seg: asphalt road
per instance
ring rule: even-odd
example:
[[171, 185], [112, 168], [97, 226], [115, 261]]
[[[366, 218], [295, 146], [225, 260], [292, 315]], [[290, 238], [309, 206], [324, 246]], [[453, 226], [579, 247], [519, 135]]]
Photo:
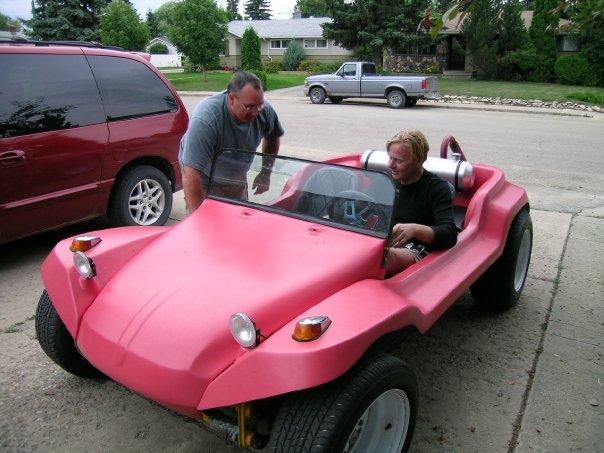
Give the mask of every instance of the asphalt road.
[[[468, 160], [501, 167], [509, 179], [528, 189], [535, 229], [535, 242], [528, 282], [518, 307], [503, 314], [489, 314], [475, 308], [470, 297], [461, 298], [429, 332], [400, 347], [396, 353], [416, 371], [421, 387], [420, 414], [413, 445], [413, 451], [541, 451], [596, 450], [604, 446], [602, 340], [604, 285], [604, 176], [604, 115], [589, 118], [525, 113], [443, 108], [421, 103], [414, 109], [392, 110], [380, 102], [312, 105], [295, 90], [283, 90], [267, 95], [277, 109], [287, 134], [282, 139], [282, 153], [307, 158], [319, 158], [368, 149], [383, 149], [386, 139], [403, 128], [417, 128], [425, 132], [436, 156], [440, 140], [451, 132], [459, 141]], [[39, 275], [39, 265], [57, 240], [66, 236], [105, 226], [103, 219], [0, 246], [0, 449], [4, 451], [132, 451], [222, 452], [235, 451], [199, 428], [194, 422], [168, 411], [111, 382], [84, 381], [64, 373], [42, 353], [35, 338], [33, 315], [42, 286]], [[178, 194], [171, 220], [176, 223], [184, 214], [182, 195]], [[200, 98], [184, 97], [189, 110]]]

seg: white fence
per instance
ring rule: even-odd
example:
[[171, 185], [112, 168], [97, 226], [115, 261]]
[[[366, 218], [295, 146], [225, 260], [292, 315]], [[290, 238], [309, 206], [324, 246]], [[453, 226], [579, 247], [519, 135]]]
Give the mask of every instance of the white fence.
[[151, 58], [150, 62], [157, 67], [181, 67], [182, 65], [181, 56], [174, 54], [151, 54]]

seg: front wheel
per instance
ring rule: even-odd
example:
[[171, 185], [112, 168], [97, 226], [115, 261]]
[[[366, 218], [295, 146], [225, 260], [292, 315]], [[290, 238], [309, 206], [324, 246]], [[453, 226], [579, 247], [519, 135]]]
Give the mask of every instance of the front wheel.
[[80, 353], [77, 349], [73, 338], [63, 323], [52, 303], [47, 292], [43, 291], [38, 304], [35, 319], [35, 324], [36, 336], [40, 345], [49, 358], [66, 371], [79, 377], [93, 379], [106, 379], [106, 376], [91, 365]]
[[326, 98], [326, 94], [324, 90], [319, 87], [315, 87], [311, 89], [309, 94], [311, 102], [314, 104], [323, 104]]
[[404, 93], [400, 90], [391, 90], [387, 95], [387, 101], [388, 105], [392, 108], [403, 108], [406, 103], [406, 97]]
[[418, 403], [418, 391], [416, 377], [400, 360], [387, 354], [377, 354], [366, 357], [338, 380], [310, 390], [291, 394], [281, 406], [272, 429], [268, 447], [270, 452], [338, 452], [359, 453], [363, 452], [398, 453], [409, 449], [416, 422]]
[[533, 230], [531, 218], [527, 209], [523, 209], [515, 217], [510, 227], [502, 255], [488, 268], [470, 288], [471, 293], [476, 302], [486, 307], [500, 310], [509, 308], [516, 304], [524, 287], [526, 281], [532, 248]]
[[172, 208], [173, 197], [170, 182], [164, 173], [155, 167], [144, 165], [130, 169], [117, 180], [114, 187], [108, 213], [112, 224], [116, 226], [160, 226], [166, 223]]

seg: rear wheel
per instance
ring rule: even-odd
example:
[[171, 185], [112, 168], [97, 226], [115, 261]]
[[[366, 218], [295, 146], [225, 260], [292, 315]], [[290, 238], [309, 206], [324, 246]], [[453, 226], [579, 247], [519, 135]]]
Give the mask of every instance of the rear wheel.
[[338, 380], [311, 390], [291, 394], [281, 407], [274, 422], [268, 447], [271, 452], [371, 452], [398, 453], [409, 449], [417, 417], [418, 398], [417, 381], [412, 372], [398, 359], [386, 354], [377, 354], [366, 357]]
[[338, 104], [342, 102], [343, 101], [343, 97], [336, 96], [332, 96], [328, 99], [334, 104]]
[[486, 307], [496, 309], [508, 309], [517, 303], [525, 284], [529, 266], [532, 247], [533, 230], [531, 218], [527, 209], [524, 209], [517, 214], [510, 227], [503, 253], [470, 288], [471, 293], [476, 302]]
[[96, 379], [106, 379], [106, 376], [95, 368], [81, 355], [77, 349], [73, 338], [63, 323], [53, 305], [46, 291], [43, 291], [39, 301], [36, 313], [36, 321], [35, 325], [37, 338], [42, 348], [49, 358], [66, 371], [72, 374], [83, 378]]
[[388, 105], [392, 108], [403, 108], [406, 103], [406, 97], [404, 93], [400, 90], [391, 90], [387, 95], [387, 101]]
[[166, 223], [172, 208], [172, 192], [169, 180], [163, 172], [152, 166], [143, 165], [130, 169], [118, 179], [113, 190], [108, 214], [113, 225], [118, 226], [160, 226]]
[[323, 104], [326, 98], [326, 94], [324, 90], [319, 87], [315, 87], [311, 89], [309, 94], [311, 102], [314, 104]]

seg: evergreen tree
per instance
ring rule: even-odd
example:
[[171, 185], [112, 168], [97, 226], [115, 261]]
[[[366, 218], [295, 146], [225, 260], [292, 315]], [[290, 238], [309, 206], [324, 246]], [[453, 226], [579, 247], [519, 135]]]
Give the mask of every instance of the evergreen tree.
[[327, 4], [327, 0], [297, 0], [296, 7], [300, 12], [303, 18], [314, 17], [328, 17], [329, 15]]
[[24, 23], [31, 29], [30, 36], [35, 39], [46, 40], [66, 40], [99, 41], [99, 20], [101, 9], [108, 4], [110, 0], [35, 0], [35, 6], [32, 19]]
[[247, 27], [242, 36], [241, 45], [242, 67], [245, 71], [254, 70], [262, 70], [260, 43], [260, 38], [252, 27]]
[[593, 81], [587, 81], [604, 87], [604, 0], [585, 0], [577, 3], [576, 8], [571, 17], [574, 23], [579, 43], [580, 52], [587, 60], [593, 73]]
[[270, 9], [270, 0], [247, 0], [245, 7], [245, 15], [246, 19], [257, 20], [267, 20], [271, 18]]
[[328, 39], [334, 39], [338, 44], [369, 56], [378, 65], [382, 64], [384, 48], [390, 48], [404, 52], [417, 46], [429, 44], [430, 40], [428, 36], [418, 34], [416, 30], [425, 10], [430, 5], [430, 0], [407, 0], [403, 3], [399, 0], [357, 0], [351, 3], [344, 0], [332, 0], [327, 3], [328, 15], [334, 19], [332, 23], [323, 24], [324, 37]]
[[154, 38], [160, 36], [162, 36], [161, 35], [158, 22], [156, 17], [154, 13], [149, 9], [146, 15], [146, 22], [149, 32], [149, 34], [150, 38]]
[[498, 54], [503, 55], [509, 52], [517, 50], [523, 47], [528, 39], [528, 35], [521, 16], [522, 8], [522, 3], [518, 0], [509, 0], [502, 4], [501, 15], [501, 29], [498, 44]]
[[239, 0], [227, 0], [227, 6], [226, 10], [229, 15], [229, 19], [230, 21], [235, 20], [241, 20], [242, 18], [238, 11], [238, 8]]
[[479, 78], [493, 79], [497, 73], [497, 39], [502, 30], [500, 16], [501, 6], [498, 0], [473, 0], [469, 7], [467, 16], [461, 28], [461, 32], [466, 41], [466, 49], [470, 56], [472, 64], [475, 68]]
[[110, 45], [122, 47], [126, 50], [135, 50], [140, 51], [144, 49], [149, 40], [149, 31], [146, 24], [141, 21], [133, 6], [123, 0], [113, 0], [102, 12], [100, 20], [100, 28], [101, 42], [106, 45]]
[[554, 70], [554, 66], [557, 56], [555, 36], [559, 21], [559, 14], [555, 12], [558, 2], [557, 0], [535, 0], [535, 9], [531, 25], [529, 29], [529, 34], [531, 43], [537, 55], [536, 67], [531, 76], [531, 80], [539, 82], [548, 82], [553, 79]]

